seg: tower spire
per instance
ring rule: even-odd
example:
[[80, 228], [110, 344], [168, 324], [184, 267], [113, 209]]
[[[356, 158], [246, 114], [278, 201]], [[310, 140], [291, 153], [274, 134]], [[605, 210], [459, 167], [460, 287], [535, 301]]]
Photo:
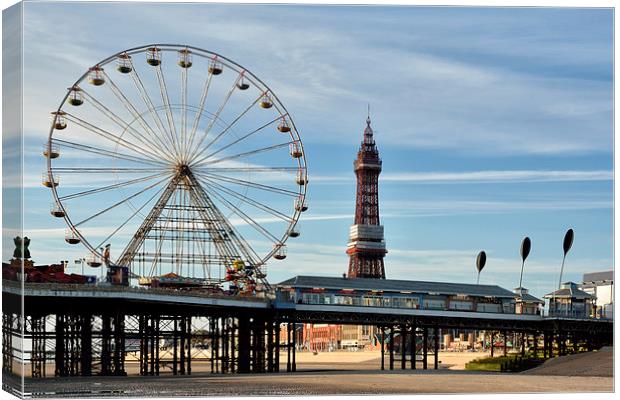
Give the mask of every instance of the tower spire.
[[368, 111], [363, 138], [354, 166], [357, 179], [357, 186], [355, 220], [350, 229], [349, 242], [347, 248], [347, 253], [350, 257], [349, 264], [348, 276], [352, 278], [374, 278], [385, 279], [384, 257], [387, 252], [385, 245], [383, 229], [379, 219], [378, 178], [382, 167], [382, 163], [373, 136], [370, 117], [370, 107], [368, 103]]

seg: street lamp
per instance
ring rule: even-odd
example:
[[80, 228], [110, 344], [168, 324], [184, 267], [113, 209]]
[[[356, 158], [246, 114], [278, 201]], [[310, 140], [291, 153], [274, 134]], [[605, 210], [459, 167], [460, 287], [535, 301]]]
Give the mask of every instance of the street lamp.
[[[563, 271], [566, 257], [568, 253], [572, 246], [574, 239], [574, 233], [573, 229], [568, 229], [564, 236], [563, 247], [563, 257], [557, 290], [560, 290], [561, 287]], [[555, 301], [555, 295], [556, 291], [553, 292], [552, 301], [555, 309], [558, 309]]]
[[558, 290], [560, 289], [561, 285], [562, 278], [565, 260], [567, 254], [571, 248], [574, 240], [574, 233], [572, 229], [568, 229], [568, 230], [565, 235], [563, 243], [563, 257], [560, 274], [558, 286]]
[[477, 278], [477, 284], [479, 284], [479, 282], [480, 274], [486, 263], [486, 254], [484, 251], [480, 251], [476, 259], [476, 265], [478, 273]]
[[530, 252], [531, 248], [531, 240], [526, 236], [523, 240], [521, 246], [520, 251], [522, 259], [522, 265], [521, 269], [519, 285], [520, 295], [522, 298], [522, 280], [524, 267], [524, 263]]

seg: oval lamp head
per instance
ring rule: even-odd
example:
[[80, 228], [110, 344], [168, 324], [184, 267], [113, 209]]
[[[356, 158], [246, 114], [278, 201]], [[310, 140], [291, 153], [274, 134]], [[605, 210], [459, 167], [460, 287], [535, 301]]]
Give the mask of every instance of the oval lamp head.
[[531, 241], [529, 237], [525, 237], [522, 242], [520, 251], [523, 262], [526, 260], [530, 252], [531, 248]]
[[476, 266], [479, 273], [481, 272], [484, 267], [486, 263], [486, 253], [483, 251], [481, 251], [478, 255], [476, 261]]
[[572, 246], [574, 238], [574, 234], [573, 229], [568, 229], [568, 230], [565, 235], [563, 244], [564, 256], [568, 253]]

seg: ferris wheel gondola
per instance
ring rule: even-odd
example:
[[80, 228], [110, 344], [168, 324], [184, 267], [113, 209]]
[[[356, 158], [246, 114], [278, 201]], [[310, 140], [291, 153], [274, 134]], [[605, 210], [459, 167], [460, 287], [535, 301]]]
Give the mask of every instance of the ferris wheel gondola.
[[201, 279], [210, 284], [227, 282], [243, 291], [267, 286], [265, 265], [269, 259], [283, 260], [286, 256], [285, 240], [300, 236], [296, 226], [301, 212], [306, 211], [307, 167], [300, 136], [291, 116], [272, 90], [256, 76], [233, 61], [213, 52], [190, 46], [158, 44], [125, 50], [108, 57], [87, 70], [67, 91], [53, 117], [49, 137], [43, 152], [47, 160], [47, 170], [42, 177], [42, 184], [51, 189], [54, 199], [50, 214], [67, 222], [65, 241], [70, 244], [82, 244], [90, 251], [93, 264], [103, 259], [102, 244], [111, 243], [119, 252], [110, 264], [129, 268], [131, 275], [141, 283], [150, 282], [154, 277], [169, 273]]

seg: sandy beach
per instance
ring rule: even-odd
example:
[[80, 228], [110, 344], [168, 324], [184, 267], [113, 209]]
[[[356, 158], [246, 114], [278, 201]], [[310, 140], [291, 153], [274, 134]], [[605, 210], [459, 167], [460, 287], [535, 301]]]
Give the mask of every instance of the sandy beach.
[[[522, 373], [500, 373], [463, 371], [466, 361], [487, 355], [483, 353], [440, 353], [440, 370], [399, 370], [400, 362], [395, 362], [395, 369], [380, 371], [380, 352], [330, 352], [314, 354], [301, 352], [297, 354], [298, 368], [297, 373], [229, 375], [215, 375], [208, 373], [209, 363], [203, 362], [192, 363], [192, 376], [173, 376], [162, 369], [162, 375], [143, 377], [132, 375], [137, 366], [134, 362], [127, 362], [128, 377], [90, 377], [50, 378], [42, 380], [26, 380], [26, 390], [35, 397], [60, 397], [145, 396], [153, 397], [196, 396], [284, 395], [357, 394], [471, 393], [609, 392], [613, 391], [613, 352], [609, 349], [597, 352], [580, 354], [553, 359], [541, 367]], [[15, 381], [14, 376], [7, 381]], [[281, 361], [285, 361], [285, 352]], [[417, 367], [422, 368], [419, 361]]]

